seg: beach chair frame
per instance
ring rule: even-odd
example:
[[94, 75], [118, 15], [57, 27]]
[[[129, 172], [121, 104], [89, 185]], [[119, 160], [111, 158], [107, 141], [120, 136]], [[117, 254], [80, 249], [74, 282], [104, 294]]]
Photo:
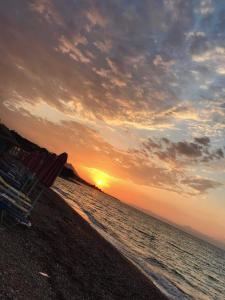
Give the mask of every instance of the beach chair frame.
[[[33, 209], [45, 190], [52, 185], [56, 178], [61, 172], [67, 159], [67, 154], [64, 153], [60, 156], [55, 156], [55, 161], [47, 160], [52, 163], [47, 167], [42, 163], [42, 168], [39, 168], [39, 172], [36, 174], [28, 173], [31, 180], [31, 185], [28, 184], [28, 179], [23, 185], [22, 189], [18, 190], [12, 186], [8, 183], [0, 176], [0, 210], [6, 212], [13, 217], [20, 223], [30, 226], [30, 222], [28, 219]], [[0, 220], [3, 221], [4, 217], [4, 212], [0, 215]], [[28, 189], [26, 188], [28, 185]]]

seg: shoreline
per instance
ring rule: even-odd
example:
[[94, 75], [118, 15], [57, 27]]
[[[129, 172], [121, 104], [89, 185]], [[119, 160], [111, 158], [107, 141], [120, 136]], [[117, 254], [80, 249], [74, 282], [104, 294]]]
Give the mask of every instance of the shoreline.
[[55, 192], [49, 189], [43, 196], [32, 214], [32, 228], [28, 229], [18, 225], [0, 230], [1, 237], [0, 258], [0, 291], [1, 299], [98, 299], [140, 299], [164, 300], [168, 299], [135, 265], [122, 254], [84, 219], [65, 202], [66, 201]]
[[[86, 222], [108, 243], [114, 247], [116, 251], [118, 251], [125, 259], [126, 260], [137, 268], [139, 272], [141, 272], [150, 282], [150, 284], [152, 284], [158, 289], [159, 289], [162, 294], [168, 298], [170, 298], [170, 296], [164, 288], [164, 292], [159, 285], [158, 287], [156, 282], [154, 282], [154, 281], [147, 273], [144, 269], [142, 269], [140, 265], [124, 254], [120, 247], [121, 247], [115, 239], [110, 236], [106, 234], [104, 230], [89, 219], [89, 218], [79, 207], [73, 206], [73, 210]], [[57, 189], [53, 188], [53, 191], [60, 197], [68, 203], [68, 201], [63, 198], [63, 195], [60, 194], [60, 192], [57, 192]], [[184, 293], [183, 291], [178, 288], [180, 287], [175, 286], [180, 292]], [[117, 201], [121, 201], [119, 199], [115, 198]], [[70, 202], [74, 203], [71, 199], [69, 202]], [[108, 196], [108, 194], [105, 194], [105, 193], [101, 191], [103, 193]]]
[[[150, 282], [152, 284], [168, 299], [191, 299], [191, 296], [183, 291], [179, 286], [174, 283], [168, 281], [169, 285], [170, 292], [168, 292], [168, 286], [160, 285], [154, 277], [155, 273], [150, 273], [137, 262], [135, 261], [127, 255], [123, 248], [123, 244], [108, 234], [106, 232], [98, 223], [98, 221], [96, 225], [96, 220], [92, 221], [90, 217], [72, 200], [65, 197], [60, 193], [61, 189], [58, 189], [56, 185], [53, 189], [54, 192], [65, 200], [69, 206], [71, 206], [75, 212], [91, 226], [94, 230], [117, 250], [120, 254], [140, 271]], [[108, 194], [100, 191], [107, 196], [113, 197], [117, 201], [123, 203], [124, 205], [128, 205], [122, 202], [118, 199]], [[130, 206], [128, 207], [133, 209], [138, 210], [137, 208]], [[74, 183], [76, 182], [71, 181]]]

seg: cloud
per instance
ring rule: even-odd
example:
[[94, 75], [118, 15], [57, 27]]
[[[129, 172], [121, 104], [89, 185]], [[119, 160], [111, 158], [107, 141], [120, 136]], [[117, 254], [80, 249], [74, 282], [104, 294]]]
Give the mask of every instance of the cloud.
[[198, 7], [197, 12], [205, 16], [206, 16], [213, 13], [214, 12], [214, 8], [213, 1], [211, 0], [201, 0], [200, 2], [199, 9]]
[[51, 0], [35, 0], [32, 2], [31, 0], [30, 7], [31, 9], [37, 13], [42, 17], [48, 22], [52, 24], [64, 25], [63, 24], [63, 20], [56, 8], [53, 1]]
[[190, 178], [182, 180], [182, 183], [187, 185], [191, 187], [195, 190], [200, 193], [204, 193], [211, 189], [214, 189], [219, 187], [223, 185], [222, 184], [218, 182], [212, 180], [201, 178], [196, 177], [194, 178]]
[[104, 53], [108, 53], [112, 47], [112, 42], [109, 40], [102, 40], [104, 41], [98, 40], [100, 41], [95, 41], [94, 44], [100, 51]]
[[[171, 155], [172, 142], [166, 138], [162, 138], [160, 142], [150, 139], [144, 144], [142, 149], [119, 150], [104, 140], [99, 132], [84, 124], [80, 124], [80, 120], [76, 120], [73, 115], [64, 115], [57, 110], [49, 107], [43, 106], [44, 102], [40, 102], [36, 107], [32, 106], [23, 106], [22, 111], [21, 108], [12, 106], [10, 122], [14, 128], [13, 119], [21, 126], [21, 130], [28, 136], [35, 130], [43, 146], [47, 146], [46, 136], [51, 136], [51, 141], [54, 145], [54, 151], [63, 151], [65, 146], [62, 142], [67, 135], [66, 148], [70, 155], [70, 159], [74, 160], [80, 165], [87, 165], [94, 168], [99, 168], [106, 171], [111, 170], [112, 176], [136, 183], [135, 184], [155, 187], [179, 193], [194, 195], [200, 193], [204, 193], [211, 189], [221, 187], [220, 183], [214, 180], [207, 178], [197, 179], [195, 184], [194, 175], [189, 175], [185, 170], [185, 164], [180, 168], [163, 162], [173, 159], [179, 160], [181, 156], [186, 156], [190, 165], [192, 158], [197, 158], [198, 162], [201, 156], [196, 151], [195, 147], [185, 144], [174, 144], [176, 153]], [[198, 144], [208, 151], [211, 142], [205, 137], [196, 139], [196, 144]], [[223, 155], [221, 148], [215, 155], [213, 151], [208, 153], [208, 156], [213, 154], [212, 160], [221, 160]], [[162, 145], [166, 145], [167, 149], [167, 157], [162, 157], [160, 153], [162, 153]], [[74, 107], [72, 102], [69, 106]], [[26, 123], [30, 123], [28, 128]], [[41, 134], [45, 131], [45, 135]], [[88, 156], [88, 163], [86, 160]]]
[[86, 53], [84, 53], [79, 49], [78, 45], [81, 44], [86, 44], [87, 42], [86, 38], [84, 37], [79, 36], [74, 38], [74, 43], [71, 42], [63, 36], [59, 38], [59, 45], [57, 49], [57, 50], [62, 52], [63, 54], [67, 54], [73, 59], [76, 61], [83, 63], [90, 63], [93, 56], [89, 51], [86, 51]]
[[[189, 32], [187, 36], [188, 36], [188, 43], [190, 43], [190, 51], [193, 56], [193, 60], [199, 62], [203, 61], [204, 60], [208, 58], [206, 57], [211, 55], [210, 54], [206, 54], [205, 57], [201, 56], [201, 53], [204, 52], [206, 53], [210, 46], [210, 44], [205, 33], [203, 32], [195, 31], [197, 32]], [[200, 54], [199, 56], [197, 55]]]
[[196, 143], [197, 141], [197, 143], [205, 146], [209, 146], [210, 144], [210, 138], [208, 137], [198, 137], [200, 138], [196, 138], [194, 139]]
[[211, 142], [209, 137], [196, 137], [193, 142], [181, 141], [177, 142], [173, 142], [166, 138], [162, 138], [158, 140], [153, 140], [150, 138], [146, 141], [143, 142], [143, 150], [147, 152], [150, 156], [157, 156], [160, 160], [165, 161], [172, 162], [174, 165], [184, 167], [187, 165], [204, 163], [208, 163], [213, 161], [218, 160], [224, 159], [224, 153], [222, 148], [215, 149], [211, 147]]
[[[122, 124], [136, 128], [154, 129], [175, 127], [175, 122], [189, 119], [195, 121], [199, 116], [194, 105], [187, 105], [183, 103], [175, 86], [183, 87], [178, 80], [184, 76], [177, 75], [176, 71], [180, 64], [185, 63], [188, 57], [181, 58], [179, 53], [187, 53], [185, 46], [187, 33], [193, 32], [191, 7], [178, 1], [173, 6], [170, 1], [166, 1], [164, 6], [145, 1], [137, 7], [130, 3], [127, 7], [110, 0], [106, 5], [98, 1], [90, 5], [89, 1], [63, 3], [46, 0], [31, 2], [31, 6], [18, 8], [29, 24], [29, 15], [36, 15], [42, 18], [42, 22], [33, 17], [32, 35], [28, 25], [22, 28], [16, 27], [12, 20], [16, 17], [16, 9], [2, 27], [10, 31], [10, 41], [4, 40], [4, 34], [1, 35], [1, 44], [6, 48], [2, 56], [7, 64], [2, 68], [6, 74], [2, 89], [7, 99], [11, 91], [15, 90], [31, 102], [38, 97], [52, 105], [64, 109], [60, 101], [70, 102], [73, 97], [78, 98], [87, 111], [108, 124]], [[125, 110], [115, 99], [128, 99]], [[54, 15], [60, 16], [61, 26]], [[204, 35], [199, 30], [196, 36]], [[170, 18], [171, 14], [176, 15], [175, 19]], [[27, 56], [24, 48], [29, 49]], [[176, 44], [171, 40], [176, 37]]]
[[161, 68], [166, 71], [169, 71], [170, 67], [176, 62], [172, 61], [174, 60], [164, 61], [160, 55], [156, 55], [155, 59], [154, 57], [153, 63], [155, 66], [159, 66]]
[[119, 72], [118, 69], [118, 68], [115, 62], [111, 59], [107, 57], [106, 60], [109, 66], [113, 73], [117, 74]]
[[[204, 0], [197, 3], [177, 0], [128, 2], [114, 1], [55, 1], [47, 0], [20, 2], [13, 0], [0, 4], [0, 70], [0, 109], [8, 118], [14, 116], [34, 119], [40, 123], [46, 122], [51, 130], [57, 129], [63, 141], [70, 125], [72, 133], [77, 139], [82, 130], [96, 149], [102, 149], [101, 155], [106, 159], [97, 162], [104, 168], [103, 161], [109, 164], [112, 157], [114, 169], [119, 169], [117, 176], [124, 176], [138, 183], [179, 191], [189, 189], [196, 190], [187, 178], [193, 178], [193, 172], [199, 172], [199, 166], [208, 166], [223, 160], [224, 116], [225, 77], [223, 68], [225, 51], [224, 47], [223, 16], [224, 8], [222, 4]], [[103, 141], [103, 128], [111, 128], [116, 133], [127, 130], [131, 132], [129, 137], [125, 132], [121, 140], [121, 148], [130, 143], [130, 135], [136, 139], [131, 152], [118, 150], [118, 142], [109, 137], [107, 142]], [[215, 180], [212, 169], [209, 178], [205, 175], [202, 179]], [[158, 135], [158, 139], [145, 139], [150, 135]], [[84, 137], [80, 137], [80, 145], [84, 145]], [[145, 140], [140, 150], [137, 146]], [[192, 169], [192, 174], [187, 173]], [[184, 138], [180, 139], [181, 133]]]
[[217, 61], [219, 62], [224, 61], [225, 48], [221, 47], [215, 47], [215, 48], [205, 51], [204, 51], [200, 54], [193, 55], [192, 57], [193, 61], [201, 63], [209, 61]]
[[112, 78], [111, 81], [111, 83], [115, 85], [115, 86], [122, 87], [126, 86], [127, 85], [125, 81], [124, 83], [124, 81], [117, 78]]
[[98, 10], [99, 9], [93, 8], [91, 9], [89, 9], [89, 10], [86, 15], [86, 16], [93, 26], [97, 25], [101, 27], [105, 27], [107, 23], [107, 21], [106, 17], [103, 16]]
[[225, 67], [221, 66], [219, 66], [216, 70], [217, 73], [221, 75], [225, 75]]

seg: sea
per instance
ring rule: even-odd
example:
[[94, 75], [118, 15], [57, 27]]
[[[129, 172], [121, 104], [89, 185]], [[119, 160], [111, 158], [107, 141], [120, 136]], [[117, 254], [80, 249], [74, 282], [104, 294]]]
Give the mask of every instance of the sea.
[[105, 238], [110, 242], [125, 256], [133, 263], [170, 299], [180, 300], [185, 299], [193, 299], [210, 300], [214, 299], [225, 300], [225, 251], [209, 243], [191, 235], [173, 226], [155, 218], [124, 203], [115, 198], [90, 187], [80, 184], [73, 183], [62, 179], [57, 179], [53, 189], [66, 200], [66, 202], [84, 218]]

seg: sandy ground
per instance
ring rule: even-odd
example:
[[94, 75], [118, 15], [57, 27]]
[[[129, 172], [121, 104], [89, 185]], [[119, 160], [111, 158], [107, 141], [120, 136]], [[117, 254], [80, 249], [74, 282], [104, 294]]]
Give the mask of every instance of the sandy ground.
[[42, 198], [35, 209], [32, 216], [32, 229], [27, 229], [20, 225], [12, 226], [12, 224], [0, 229], [0, 299], [76, 299], [138, 299], [153, 299], [157, 300], [166, 299], [154, 285], [133, 265], [125, 258], [109, 243], [105, 240], [84, 220], [68, 206], [66, 202], [52, 191], [48, 191]]

